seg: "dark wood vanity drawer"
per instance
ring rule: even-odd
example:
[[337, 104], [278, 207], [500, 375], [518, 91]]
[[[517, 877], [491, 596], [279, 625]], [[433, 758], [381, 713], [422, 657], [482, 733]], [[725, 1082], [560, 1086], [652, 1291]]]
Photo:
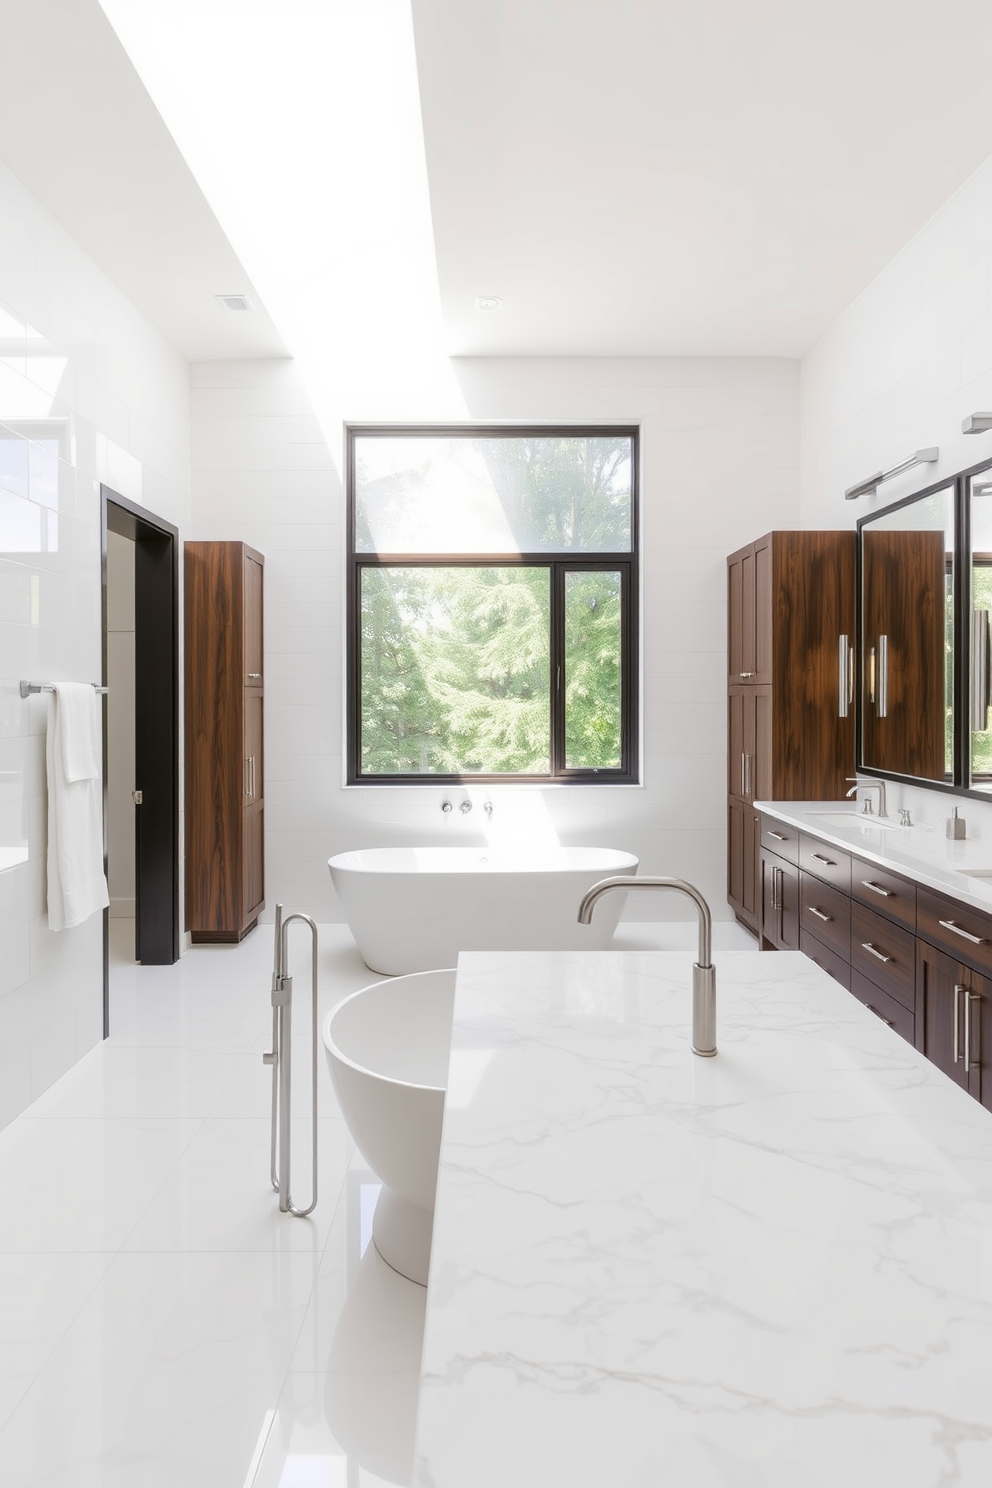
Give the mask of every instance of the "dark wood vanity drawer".
[[980, 911], [919, 886], [917, 892], [917, 932], [919, 937], [948, 952], [953, 958], [992, 976], [992, 919]]
[[851, 992], [884, 1022], [911, 1044], [915, 1041], [915, 1014], [895, 998], [855, 970], [852, 971]]
[[802, 929], [800, 937], [800, 951], [824, 970], [847, 991], [851, 991], [851, 968], [839, 954], [807, 931]]
[[851, 901], [845, 894], [805, 872], [800, 873], [800, 920], [801, 928], [834, 951], [846, 962], [850, 963], [850, 921]]
[[851, 959], [852, 969], [897, 999], [910, 1011], [915, 1007], [916, 935], [855, 901], [851, 910]]
[[795, 865], [799, 862], [799, 831], [766, 816], [761, 817], [761, 847]]
[[799, 865], [804, 871], [835, 887], [849, 897], [851, 890], [851, 855], [804, 833], [800, 833]]
[[916, 931], [916, 885], [873, 864], [854, 858], [851, 867], [852, 880], [851, 897], [912, 932]]

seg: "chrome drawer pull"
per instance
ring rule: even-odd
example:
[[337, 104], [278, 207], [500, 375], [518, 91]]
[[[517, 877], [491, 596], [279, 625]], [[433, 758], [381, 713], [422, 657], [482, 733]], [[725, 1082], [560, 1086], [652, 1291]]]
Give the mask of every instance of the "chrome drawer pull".
[[836, 862], [825, 857], [817, 853], [813, 853], [811, 856], [812, 860], [818, 861], [828, 866], [836, 866]]
[[959, 1062], [960, 1024], [959, 1001], [961, 993], [967, 995], [968, 988], [963, 984], [955, 984], [954, 989], [953, 1020], [953, 1063]]
[[938, 920], [940, 926], [949, 930], [966, 939], [970, 942], [977, 945], [983, 945], [988, 942], [984, 939], [974, 935], [959, 926], [952, 921], [948, 920]]
[[861, 943], [863, 949], [876, 958], [883, 962], [891, 962], [893, 958], [877, 950], [870, 942]]
[[870, 1004], [867, 1004], [868, 1010], [872, 1012], [877, 1017], [887, 1026], [891, 1028], [896, 1027], [893, 1021], [886, 1018], [874, 1007]]
[[768, 829], [767, 831], [767, 835], [783, 842], [789, 840], [784, 834]]
[[825, 913], [813, 906], [808, 906], [808, 912], [824, 922], [828, 922], [832, 921], [833, 917]]
[[863, 880], [861, 885], [884, 897], [893, 897], [892, 892], [884, 889], [879, 885], [871, 881]]

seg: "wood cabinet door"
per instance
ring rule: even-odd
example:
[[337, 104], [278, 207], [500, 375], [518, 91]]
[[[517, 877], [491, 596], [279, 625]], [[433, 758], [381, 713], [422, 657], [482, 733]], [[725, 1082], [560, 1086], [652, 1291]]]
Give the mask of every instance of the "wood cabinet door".
[[762, 938], [780, 950], [796, 950], [800, 948], [799, 893], [799, 872], [798, 867], [762, 849], [760, 856], [760, 913]]
[[744, 712], [747, 689], [739, 685], [730, 686], [728, 697], [728, 795], [743, 800], [745, 788]]
[[263, 565], [259, 557], [245, 549], [243, 562], [244, 686], [259, 687], [263, 684]]
[[775, 795], [773, 776], [773, 706], [772, 689], [769, 685], [753, 688], [751, 739], [751, 762], [748, 772], [751, 800], [771, 800]]
[[744, 884], [744, 818], [746, 809], [740, 800], [731, 798], [728, 809], [728, 900], [736, 912], [740, 913], [743, 909]]
[[243, 925], [245, 926], [256, 917], [264, 902], [264, 813], [260, 806], [247, 809], [243, 818]]
[[733, 684], [741, 681], [744, 667], [743, 654], [744, 613], [743, 606], [743, 559], [751, 550], [750, 546], [729, 556], [727, 561], [728, 571], [728, 683]]
[[[979, 975], [922, 941], [917, 941], [916, 1044], [927, 1058], [964, 1089], [977, 1097], [981, 1094], [980, 1047], [983, 1016], [982, 1002], [987, 1004], [989, 985]], [[965, 1017], [969, 1020], [969, 1069], [965, 1068]]]
[[244, 689], [244, 806], [251, 806], [264, 800], [264, 704], [262, 695], [258, 690]]
[[760, 889], [760, 817], [746, 804], [743, 809], [744, 823], [742, 905], [744, 916], [756, 930], [758, 924]]
[[770, 534], [754, 543], [753, 570], [754, 593], [751, 626], [753, 638], [753, 660], [754, 682], [760, 684], [771, 684], [773, 680], [773, 629], [774, 625], [773, 608], [773, 536]]

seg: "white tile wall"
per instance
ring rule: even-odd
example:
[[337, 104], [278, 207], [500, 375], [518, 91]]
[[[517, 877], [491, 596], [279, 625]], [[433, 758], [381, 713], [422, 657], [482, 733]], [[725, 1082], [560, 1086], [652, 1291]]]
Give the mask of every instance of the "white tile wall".
[[[979, 169], [835, 323], [803, 360], [801, 374], [801, 525], [805, 528], [851, 528], [858, 518], [957, 471], [992, 457], [992, 433], [965, 437], [960, 428], [966, 414], [992, 408], [992, 158]], [[917, 448], [939, 445], [940, 459], [883, 484], [875, 497], [846, 503], [842, 492], [857, 480], [898, 463]], [[913, 808], [914, 819], [941, 829], [949, 810], [946, 793], [895, 785], [889, 790], [890, 814], [901, 804]], [[962, 809], [970, 835], [992, 839], [992, 807], [970, 798]]]
[[[216, 363], [190, 367], [194, 535], [201, 539], [242, 539], [266, 554], [266, 748], [267, 914], [278, 899], [325, 922], [340, 919], [326, 867], [327, 856], [362, 845], [482, 841], [482, 799], [492, 797], [497, 821], [524, 830], [536, 820], [548, 821], [563, 843], [622, 847], [638, 853], [645, 872], [681, 874], [700, 884], [719, 916], [728, 917], [725, 883], [725, 555], [762, 532], [798, 522], [798, 363], [773, 359], [461, 359], [454, 364], [465, 405], [456, 416], [480, 420], [641, 420], [643, 431], [643, 789], [561, 787], [554, 789], [472, 788], [478, 807], [468, 819], [444, 820], [438, 806], [450, 788], [344, 788], [342, 746], [344, 509], [340, 465], [343, 440], [327, 445], [292, 361]], [[633, 918], [684, 918], [684, 909], [662, 899], [638, 900]], [[404, 408], [365, 406], [361, 418], [403, 419]]]
[[[26, 552], [2, 492], [24, 499], [14, 480], [0, 472], [0, 849], [26, 842], [29, 859], [0, 876], [0, 1126], [22, 1110], [96, 1042], [102, 1034], [102, 923], [98, 915], [70, 932], [50, 933], [45, 910], [46, 800], [44, 766], [45, 700], [19, 698], [18, 679], [99, 680], [101, 667], [101, 604], [99, 483], [103, 481], [184, 529], [189, 529], [188, 377], [186, 363], [144, 320], [6, 169], [0, 166], [0, 437], [25, 439], [40, 420], [57, 422], [64, 436], [57, 474], [57, 550]], [[27, 492], [27, 503], [37, 505], [41, 489]]]

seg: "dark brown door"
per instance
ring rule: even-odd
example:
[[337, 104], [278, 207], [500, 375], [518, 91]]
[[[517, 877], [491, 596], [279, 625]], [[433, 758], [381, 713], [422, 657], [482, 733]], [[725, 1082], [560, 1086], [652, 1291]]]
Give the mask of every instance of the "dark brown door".
[[945, 539], [943, 532], [909, 531], [878, 531], [863, 527], [863, 758], [866, 766], [936, 780], [945, 778], [944, 721], [945, 717], [946, 599]]
[[800, 943], [799, 900], [799, 870], [793, 865], [764, 850], [761, 854], [761, 926], [763, 938], [781, 950], [798, 950]]
[[249, 550], [244, 551], [244, 657], [245, 685], [249, 687], [260, 687], [263, 681], [263, 565]]
[[[981, 1094], [980, 1061], [984, 1002], [987, 1008], [989, 984], [981, 977], [923, 941], [917, 941], [916, 1040], [923, 1053], [956, 1083], [977, 1097]], [[966, 1048], [966, 1018], [968, 1022]]]

